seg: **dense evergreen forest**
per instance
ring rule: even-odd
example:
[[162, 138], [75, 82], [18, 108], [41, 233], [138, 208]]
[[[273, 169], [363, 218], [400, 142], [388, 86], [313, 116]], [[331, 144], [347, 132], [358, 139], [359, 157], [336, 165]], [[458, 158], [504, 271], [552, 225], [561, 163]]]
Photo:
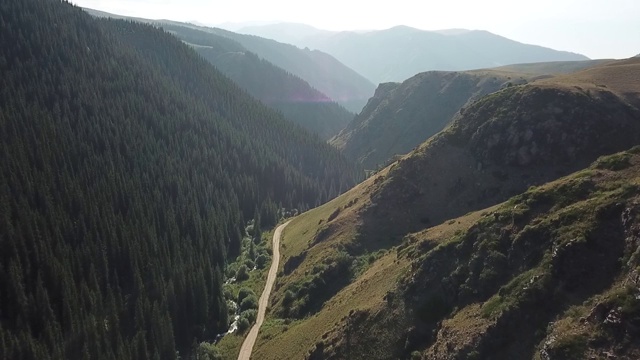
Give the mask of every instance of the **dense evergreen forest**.
[[221, 291], [222, 271], [228, 257], [237, 253], [243, 225], [259, 207], [263, 223], [276, 223], [278, 207], [307, 209], [323, 202], [354, 185], [362, 174], [335, 150], [250, 97], [179, 40], [152, 26], [116, 20], [97, 20], [62, 0], [1, 0], [0, 13], [0, 359], [168, 359], [187, 354], [194, 343], [214, 336], [227, 328], [227, 308]]
[[165, 22], [159, 24], [163, 28], [194, 47], [194, 49], [219, 70], [252, 95], [266, 104], [282, 112], [285, 117], [327, 140], [336, 135], [353, 119], [354, 115], [325, 95], [311, 86], [304, 80], [284, 70], [261, 58], [256, 54], [249, 51], [236, 41], [213, 33]]

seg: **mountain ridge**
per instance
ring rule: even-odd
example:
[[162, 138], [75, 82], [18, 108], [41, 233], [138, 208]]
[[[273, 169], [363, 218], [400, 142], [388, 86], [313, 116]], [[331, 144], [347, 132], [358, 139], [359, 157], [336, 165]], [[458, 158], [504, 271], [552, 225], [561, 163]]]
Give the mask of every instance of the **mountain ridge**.
[[[359, 112], [368, 99], [375, 90], [375, 86], [368, 80], [330, 55], [317, 50], [301, 49], [293, 45], [281, 43], [271, 39], [267, 39], [256, 36], [241, 34], [218, 28], [205, 27], [175, 21], [143, 19], [139, 18], [129, 18], [137, 21], [154, 23], [162, 26], [162, 24], [184, 27], [230, 39], [240, 44], [247, 50], [270, 62], [274, 65], [306, 81], [314, 88], [325, 94], [339, 104], [352, 112]], [[94, 12], [99, 16], [114, 16], [120, 18], [128, 18], [118, 15], [114, 15], [103, 12]], [[91, 13], [93, 9], [85, 9]]]
[[198, 30], [171, 24], [163, 24], [163, 28], [193, 47], [201, 55], [253, 96], [264, 103], [282, 112], [285, 117], [311, 131], [326, 140], [335, 135], [355, 116], [336, 103], [331, 98], [312, 87], [304, 80], [274, 65], [248, 50], [235, 40]]
[[360, 113], [336, 136], [329, 142], [339, 149], [348, 157], [360, 163], [367, 169], [373, 169], [388, 164], [394, 157], [404, 155], [430, 137], [443, 129], [460, 109], [481, 97], [505, 87], [526, 82], [525, 78], [516, 74], [488, 70], [473, 72], [444, 72], [432, 71], [418, 74], [400, 84], [394, 83], [381, 84], [374, 95]]
[[297, 41], [295, 45], [322, 50], [331, 54], [344, 63], [375, 83], [403, 81], [418, 73], [431, 70], [448, 71], [459, 71], [493, 67], [517, 63], [569, 60], [589, 60], [585, 56], [564, 51], [559, 51], [536, 45], [525, 44], [482, 30], [470, 30], [460, 29], [433, 31], [422, 30], [402, 25], [383, 30], [368, 31], [360, 33], [351, 31], [333, 33], [320, 33]]

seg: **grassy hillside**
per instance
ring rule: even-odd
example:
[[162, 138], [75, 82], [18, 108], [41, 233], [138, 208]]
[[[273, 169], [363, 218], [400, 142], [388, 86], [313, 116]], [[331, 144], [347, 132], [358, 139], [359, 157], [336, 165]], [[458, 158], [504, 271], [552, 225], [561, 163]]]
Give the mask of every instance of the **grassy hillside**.
[[381, 84], [365, 107], [330, 143], [338, 148], [348, 157], [360, 163], [367, 169], [375, 169], [380, 166], [387, 165], [396, 155], [404, 155], [449, 124], [454, 116], [460, 109], [487, 94], [497, 91], [504, 87], [526, 82], [532, 75], [520, 75], [515, 73], [487, 70], [468, 72], [427, 72], [416, 75], [400, 84], [394, 83]]
[[523, 74], [537, 75], [541, 76], [548, 75], [554, 75], [572, 73], [609, 62], [614, 61], [610, 59], [600, 59], [598, 60], [566, 61], [557, 61], [508, 65], [495, 68], [493, 70], [500, 71], [511, 72]]
[[[406, 156], [342, 196], [297, 218], [285, 232], [283, 270], [273, 301], [272, 332], [266, 332], [257, 349], [259, 354], [282, 354], [281, 349], [319, 359], [326, 358], [409, 358], [415, 350], [415, 358], [514, 358], [519, 352], [530, 358], [551, 352], [554, 359], [565, 350], [563, 323], [559, 322], [555, 331], [545, 325], [591, 298], [607, 315], [614, 309], [613, 317], [622, 312], [612, 305], [627, 274], [633, 274], [634, 265], [622, 269], [618, 257], [635, 252], [635, 244], [625, 244], [617, 222], [625, 208], [634, 208], [639, 160], [635, 151], [600, 159], [589, 169], [549, 185], [539, 186], [585, 168], [603, 154], [612, 154], [640, 143], [640, 112], [638, 108], [638, 83], [633, 80], [640, 72], [638, 59], [611, 63], [573, 74], [508, 88], [485, 97], [464, 109], [449, 127]], [[635, 335], [634, 305], [630, 305], [631, 322], [617, 338], [606, 332], [601, 340], [583, 341], [592, 328], [579, 333], [577, 346], [587, 354], [613, 350], [628, 354], [631, 359], [637, 350], [624, 339]], [[564, 287], [582, 278], [594, 279], [582, 289]], [[567, 246], [568, 251], [554, 261], [554, 249]], [[600, 240], [610, 236], [616, 245], [608, 250]], [[520, 292], [528, 281], [539, 293]], [[545, 306], [541, 299], [552, 297], [556, 306]], [[525, 193], [496, 208], [488, 208], [521, 193]], [[572, 238], [580, 245], [574, 258]], [[517, 326], [523, 326], [521, 336], [515, 337]], [[530, 229], [542, 223], [545, 229]]]
[[640, 115], [637, 99], [639, 92], [638, 83], [632, 80], [640, 74], [640, 62], [636, 60], [611, 63], [577, 73], [508, 88], [485, 97], [463, 110], [449, 128], [429, 140], [408, 157], [402, 160], [376, 192], [371, 195], [374, 205], [368, 208], [364, 228], [371, 224], [371, 234], [400, 235], [424, 226], [437, 224], [447, 219], [496, 203], [524, 190], [529, 186], [543, 183], [586, 166], [600, 155], [622, 150], [638, 143], [640, 134]]
[[[263, 354], [274, 352], [273, 359], [284, 354], [279, 348], [314, 359], [385, 359], [389, 358], [412, 359], [574, 359], [603, 358], [634, 359], [640, 356], [640, 347], [635, 339], [639, 336], [640, 314], [640, 241], [636, 235], [639, 225], [640, 150], [635, 149], [601, 158], [587, 169], [540, 187], [534, 187], [502, 204], [405, 237], [403, 242], [371, 265], [368, 271], [327, 303], [318, 314], [300, 323], [294, 323], [262, 345]], [[297, 335], [310, 324], [316, 324], [310, 332], [321, 335], [309, 341]]]
[[556, 75], [568, 74], [609, 63], [612, 60], [593, 60], [591, 61], [566, 61], [509, 65], [492, 69], [460, 72], [444, 72], [432, 71], [418, 74], [400, 84], [396, 83], [385, 83], [380, 85], [364, 109], [336, 136], [330, 142], [339, 149], [348, 157], [360, 163], [367, 169], [374, 169], [385, 166], [399, 157], [407, 153], [450, 124], [459, 111], [470, 105], [481, 97], [506, 87], [552, 77]]

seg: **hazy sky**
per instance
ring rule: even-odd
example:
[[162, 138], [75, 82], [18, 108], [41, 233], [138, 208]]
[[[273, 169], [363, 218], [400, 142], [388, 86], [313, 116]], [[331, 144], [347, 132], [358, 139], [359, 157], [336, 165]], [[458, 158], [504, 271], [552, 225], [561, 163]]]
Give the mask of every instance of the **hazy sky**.
[[196, 21], [207, 24], [219, 24], [227, 22], [276, 21], [305, 23], [322, 29], [337, 30], [383, 29], [399, 25], [406, 25], [426, 30], [458, 28], [486, 30], [517, 41], [580, 53], [592, 58], [626, 58], [640, 53], [640, 0], [536, 0], [524, 2], [516, 0], [445, 0], [437, 1], [397, 0], [381, 2], [369, 1], [325, 0], [307, 1], [291, 0], [70, 0], [77, 5], [124, 15], [156, 19], [160, 18], [181, 21]]

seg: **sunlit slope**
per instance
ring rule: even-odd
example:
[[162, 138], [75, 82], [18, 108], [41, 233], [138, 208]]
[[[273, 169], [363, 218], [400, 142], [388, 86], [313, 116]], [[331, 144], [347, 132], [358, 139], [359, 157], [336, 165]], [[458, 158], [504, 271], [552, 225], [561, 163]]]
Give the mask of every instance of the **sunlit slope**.
[[[594, 228], [604, 236], [611, 223], [599, 223], [598, 211], [612, 202], [633, 205], [638, 161], [635, 151], [598, 161], [592, 168], [541, 188], [534, 188], [587, 167], [600, 156], [628, 149], [640, 142], [640, 113], [636, 106], [638, 87], [632, 80], [640, 71], [637, 59], [610, 63], [582, 72], [510, 87], [485, 97], [464, 109], [452, 125], [345, 195], [294, 220], [285, 234], [285, 266], [272, 304], [273, 331], [258, 341], [258, 354], [288, 349], [297, 355], [308, 351], [337, 359], [356, 349], [361, 358], [408, 358], [415, 350], [429, 358], [450, 358], [478, 354], [479, 358], [508, 358], [520, 350], [530, 355], [541, 353], [543, 339], [551, 341], [548, 352], [559, 351], [544, 326], [575, 304], [572, 299], [610, 299], [607, 291], [618, 292], [623, 269], [610, 262], [617, 254], [633, 252], [633, 248], [601, 250], [596, 242], [585, 260], [576, 257], [577, 265], [590, 275], [591, 253], [601, 251], [606, 272], [601, 282], [577, 295], [553, 282], [545, 291], [564, 291], [569, 300], [558, 297], [558, 307], [540, 310], [541, 322], [530, 323], [535, 334], [518, 344], [509, 334], [512, 330], [494, 313], [496, 304], [482, 305], [504, 288], [502, 295], [513, 291], [526, 281], [551, 269], [543, 259], [556, 245], [576, 235], [592, 240], [592, 234], [581, 230]], [[539, 298], [533, 296], [525, 312], [514, 312], [516, 320], [526, 322], [526, 311], [536, 314]], [[580, 204], [574, 228], [565, 207], [575, 203]], [[433, 230], [453, 227], [453, 235], [434, 235]], [[546, 224], [543, 233], [528, 233], [537, 222]], [[512, 252], [511, 245], [521, 237], [528, 240]], [[486, 209], [531, 189], [496, 209]], [[563, 284], [577, 278], [570, 274], [556, 281]], [[450, 333], [463, 332], [453, 337], [459, 343], [447, 345]], [[430, 293], [421, 291], [422, 280], [429, 282]], [[475, 226], [467, 227], [473, 216], [482, 217]], [[440, 333], [440, 323], [457, 330]], [[442, 277], [451, 277], [452, 285], [440, 284]], [[539, 196], [535, 210], [527, 199]], [[399, 251], [411, 260], [392, 258]], [[525, 256], [542, 245], [533, 259]], [[376, 280], [365, 285], [366, 276], [373, 276]], [[339, 300], [348, 298], [355, 302], [340, 304]]]

